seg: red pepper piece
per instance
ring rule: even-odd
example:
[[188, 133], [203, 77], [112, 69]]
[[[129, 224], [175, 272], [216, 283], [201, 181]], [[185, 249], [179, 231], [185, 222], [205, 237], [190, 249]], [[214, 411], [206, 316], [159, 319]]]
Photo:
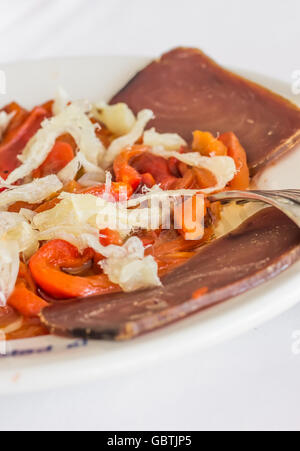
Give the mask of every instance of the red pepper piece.
[[219, 139], [228, 149], [228, 155], [234, 159], [237, 169], [237, 173], [233, 180], [230, 182], [229, 187], [233, 190], [245, 190], [249, 188], [250, 182], [250, 173], [249, 168], [247, 162], [247, 155], [245, 150], [240, 143], [240, 142], [234, 133], [230, 132], [224, 134], [219, 137]]
[[39, 178], [47, 176], [47, 175], [56, 174], [66, 166], [69, 162], [73, 160], [74, 156], [74, 153], [71, 145], [64, 142], [57, 141], [52, 150], [42, 165], [32, 173], [34, 178]]
[[[133, 192], [133, 190], [131, 186], [125, 183], [119, 182], [113, 182], [111, 186], [111, 189], [109, 194], [110, 200], [109, 198], [110, 201], [114, 200], [118, 202], [119, 201], [123, 201], [127, 200], [132, 196]], [[106, 187], [104, 183], [103, 185], [100, 185], [88, 188], [81, 191], [81, 194], [90, 194], [99, 197], [103, 197], [106, 191]]]
[[171, 174], [168, 162], [165, 158], [153, 155], [149, 153], [144, 153], [136, 159], [132, 164], [135, 170], [142, 174], [147, 173], [151, 174], [156, 184], [160, 184], [162, 189], [171, 189], [173, 184], [179, 180]]
[[99, 295], [119, 291], [119, 287], [111, 283], [105, 274], [85, 277], [75, 276], [70, 275], [63, 272], [61, 268], [76, 268], [80, 267], [93, 258], [94, 254], [93, 250], [87, 249], [81, 256], [76, 247], [65, 241], [61, 240], [53, 240], [44, 245], [31, 259], [29, 265], [34, 281], [48, 294], [57, 299], [66, 299], [84, 297], [95, 295]]
[[[140, 173], [135, 168], [131, 166], [130, 161], [135, 157], [141, 155], [149, 149], [145, 146], [141, 146], [137, 145], [126, 149], [115, 159], [114, 164], [114, 171], [116, 178], [117, 182], [123, 182], [131, 186], [134, 192], [138, 188], [142, 181], [142, 177]], [[144, 170], [143, 173], [151, 171]]]
[[40, 107], [36, 107], [31, 113], [25, 121], [20, 126], [13, 130], [9, 130], [9, 141], [8, 138], [8, 133], [4, 138], [4, 139], [0, 145], [0, 176], [6, 179], [11, 171], [13, 171], [20, 164], [17, 157], [23, 150], [28, 142], [36, 133], [45, 119], [48, 115], [47, 111]]

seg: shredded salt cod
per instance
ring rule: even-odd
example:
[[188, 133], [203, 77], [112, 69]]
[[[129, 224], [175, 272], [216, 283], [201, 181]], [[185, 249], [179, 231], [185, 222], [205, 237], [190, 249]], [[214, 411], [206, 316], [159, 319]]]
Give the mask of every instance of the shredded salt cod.
[[162, 147], [166, 150], [174, 150], [178, 151], [183, 147], [188, 146], [185, 140], [181, 138], [178, 134], [161, 134], [157, 132], [154, 127], [144, 133], [144, 145], [152, 147]]
[[16, 213], [0, 212], [0, 304], [5, 305], [7, 300], [12, 293], [14, 289], [19, 270], [20, 262], [20, 253], [23, 253], [25, 257], [30, 257], [38, 248], [38, 244], [35, 232], [31, 227], [26, 220]]
[[126, 147], [134, 145], [143, 135], [146, 126], [150, 120], [154, 119], [154, 113], [150, 110], [143, 110], [138, 114], [137, 119], [131, 130], [125, 135], [114, 140], [110, 146], [105, 154], [102, 163], [103, 168], [107, 168], [113, 163], [115, 159], [121, 152]]
[[[51, 175], [43, 178], [37, 179], [30, 183], [18, 186], [9, 186], [9, 188], [1, 193], [0, 194], [0, 210], [5, 210], [11, 205], [17, 202], [27, 202], [32, 204], [36, 204], [40, 203], [56, 192], [63, 188], [62, 184], [56, 175]], [[4, 187], [7, 186], [4, 182]]]
[[136, 119], [133, 113], [127, 105], [123, 103], [116, 104], [111, 106], [104, 102], [100, 102], [95, 104], [93, 109], [92, 114], [95, 118], [101, 122], [113, 133], [118, 136], [127, 135], [133, 128], [136, 122]]

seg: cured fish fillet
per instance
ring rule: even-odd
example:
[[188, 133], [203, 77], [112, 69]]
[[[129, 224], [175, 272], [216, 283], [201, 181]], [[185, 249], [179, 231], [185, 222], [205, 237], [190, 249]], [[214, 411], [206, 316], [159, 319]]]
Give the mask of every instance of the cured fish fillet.
[[178, 48], [167, 53], [140, 72], [112, 99], [111, 103], [125, 102], [136, 113], [145, 108], [153, 109], [156, 117], [148, 126], [156, 128], [161, 133], [177, 133], [190, 143], [192, 139], [192, 132], [196, 130], [211, 131], [214, 135], [231, 131], [236, 134], [247, 152], [249, 165], [253, 175], [269, 163], [292, 149], [300, 140], [300, 110], [293, 104], [268, 90], [233, 73], [221, 67], [199, 50], [191, 48]]

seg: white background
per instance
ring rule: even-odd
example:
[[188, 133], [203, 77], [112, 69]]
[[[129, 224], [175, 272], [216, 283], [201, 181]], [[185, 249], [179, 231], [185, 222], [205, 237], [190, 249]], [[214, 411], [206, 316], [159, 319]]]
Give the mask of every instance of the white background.
[[[4, 397], [0, 399], [0, 430], [74, 430], [78, 429], [119, 430], [283, 430], [300, 429], [300, 355], [292, 354], [293, 332], [300, 329], [300, 306], [276, 320], [235, 340], [205, 351], [198, 352], [175, 361], [156, 363], [152, 367], [99, 383], [43, 393]], [[108, 0], [0, 0], [0, 62], [56, 56], [110, 54], [151, 55], [156, 56], [175, 45], [190, 45], [200, 47], [222, 63], [267, 74], [290, 82], [292, 72], [300, 68], [300, 0], [254, 0], [250, 1], [230, 0]]]

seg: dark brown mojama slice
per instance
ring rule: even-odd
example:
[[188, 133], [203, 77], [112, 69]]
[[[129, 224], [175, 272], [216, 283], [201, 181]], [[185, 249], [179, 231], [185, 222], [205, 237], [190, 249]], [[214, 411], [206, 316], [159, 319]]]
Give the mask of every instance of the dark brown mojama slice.
[[153, 62], [138, 74], [112, 99], [111, 103], [125, 102], [136, 113], [142, 109], [149, 108], [154, 111], [156, 118], [151, 122], [150, 127], [155, 127], [160, 132], [177, 132], [190, 143], [192, 138], [192, 132], [196, 130], [209, 131], [215, 134], [232, 131], [236, 134], [247, 151], [249, 163], [252, 175], [271, 161], [293, 148], [300, 140], [300, 110], [288, 101], [262, 87], [251, 82], [226, 70], [221, 67], [199, 50], [188, 48], [178, 48], [164, 55], [158, 60]]
[[[163, 288], [132, 293], [124, 293], [84, 299], [79, 301], [59, 302], [43, 310], [41, 318], [51, 332], [76, 336], [103, 339], [127, 340], [184, 318], [194, 313], [247, 291], [278, 275], [300, 258], [300, 229], [277, 209], [268, 208], [254, 215], [233, 232], [204, 246], [194, 258], [162, 279]], [[197, 291], [207, 286], [207, 293], [197, 298]]]

